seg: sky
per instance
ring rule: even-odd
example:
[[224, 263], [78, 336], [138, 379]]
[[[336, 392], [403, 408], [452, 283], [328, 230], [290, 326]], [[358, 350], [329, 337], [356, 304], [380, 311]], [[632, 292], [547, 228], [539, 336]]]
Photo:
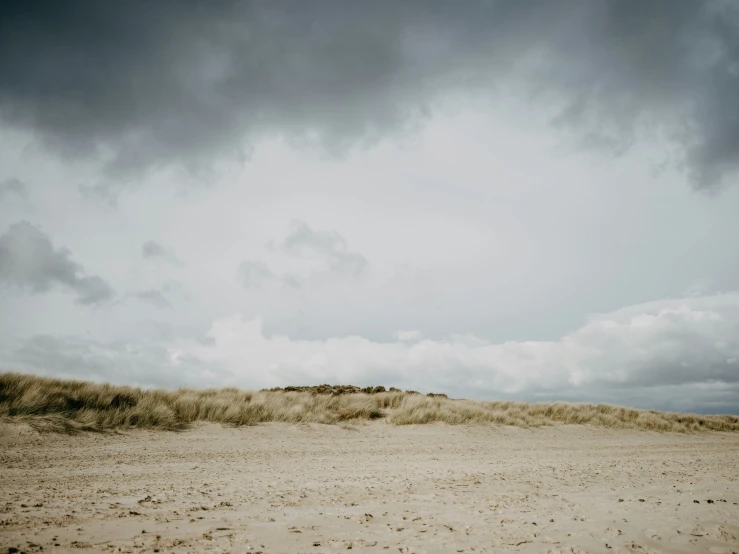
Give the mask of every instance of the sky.
[[325, 383], [392, 386], [465, 398], [593, 402], [706, 413], [739, 413], [739, 68], [739, 5], [729, 0], [545, 0], [261, 1], [131, 0], [127, 2], [8, 0], [0, 5], [0, 370], [154, 387], [266, 387]]

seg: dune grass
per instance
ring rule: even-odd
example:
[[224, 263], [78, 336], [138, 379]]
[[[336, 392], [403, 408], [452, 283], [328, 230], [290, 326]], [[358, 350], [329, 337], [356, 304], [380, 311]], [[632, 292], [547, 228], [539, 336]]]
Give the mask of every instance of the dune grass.
[[717, 431], [739, 431], [739, 417], [728, 415], [700, 415], [641, 410], [601, 404], [597, 405], [560, 403], [488, 402], [449, 399], [442, 395], [422, 395], [414, 391], [386, 390], [382, 387], [359, 389], [355, 387], [292, 387], [254, 392], [232, 388], [214, 389], [145, 390], [125, 386], [46, 378], [14, 373], [2, 373], [0, 377], [0, 420], [26, 422], [40, 432], [75, 433], [81, 431], [101, 431], [131, 428], [181, 430], [196, 422], [212, 422], [232, 426], [244, 426], [270, 422], [333, 424], [381, 419], [397, 425], [422, 424], [441, 422], [449, 424], [481, 424], [535, 427], [563, 424], [583, 424], [611, 428], [641, 429], [670, 432]]

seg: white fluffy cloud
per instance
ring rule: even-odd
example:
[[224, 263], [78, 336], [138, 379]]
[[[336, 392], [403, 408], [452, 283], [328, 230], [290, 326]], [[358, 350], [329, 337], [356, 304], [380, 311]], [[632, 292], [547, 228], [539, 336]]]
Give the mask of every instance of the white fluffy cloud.
[[227, 370], [234, 385], [267, 386], [323, 382], [393, 385], [428, 391], [447, 392], [459, 396], [485, 398], [501, 397], [622, 401], [627, 390], [652, 390], [652, 402], [663, 406], [690, 407], [691, 397], [673, 397], [692, 388], [714, 389], [718, 398], [739, 385], [739, 293], [711, 296], [667, 300], [634, 306], [591, 318], [583, 327], [555, 341], [513, 341], [496, 344], [475, 336], [455, 335], [445, 340], [408, 342], [412, 337], [406, 332], [397, 334], [397, 342], [374, 342], [358, 336], [337, 337], [326, 340], [293, 340], [284, 336], [265, 336], [260, 318], [246, 321], [238, 314], [215, 321], [210, 329], [208, 346], [200, 343], [182, 347], [188, 355]]

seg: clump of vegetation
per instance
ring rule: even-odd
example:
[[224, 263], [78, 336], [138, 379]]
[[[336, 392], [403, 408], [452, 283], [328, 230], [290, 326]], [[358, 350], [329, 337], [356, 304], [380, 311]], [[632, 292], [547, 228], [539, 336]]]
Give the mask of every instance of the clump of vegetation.
[[[263, 392], [306, 392], [314, 395], [321, 394], [327, 394], [336, 396], [347, 394], [356, 394], [360, 393], [367, 394], [376, 394], [388, 392], [404, 392], [399, 389], [394, 387], [387, 389], [383, 386], [375, 386], [361, 387], [350, 385], [335, 385], [324, 384], [315, 386], [297, 386], [277, 387], [269, 389], [263, 389]], [[404, 391], [408, 394], [420, 394], [415, 391]], [[428, 396], [437, 396], [430, 392]]]
[[352, 386], [289, 387], [251, 392], [234, 388], [212, 389], [146, 390], [132, 387], [39, 377], [14, 373], [0, 374], [0, 419], [26, 422], [39, 431], [66, 433], [133, 428], [180, 430], [195, 422], [212, 422], [235, 426], [254, 425], [265, 422], [337, 424], [341, 422], [383, 419], [395, 425], [422, 424], [438, 422], [450, 424], [479, 424], [536, 427], [561, 424], [584, 424], [602, 427], [678, 432], [690, 432], [703, 430], [739, 431], [739, 417], [731, 415], [701, 415], [641, 410], [602, 404], [535, 403], [515, 402], [480, 402], [468, 400], [452, 400], [441, 394], [422, 395], [416, 392], [382, 387], [361, 388]]

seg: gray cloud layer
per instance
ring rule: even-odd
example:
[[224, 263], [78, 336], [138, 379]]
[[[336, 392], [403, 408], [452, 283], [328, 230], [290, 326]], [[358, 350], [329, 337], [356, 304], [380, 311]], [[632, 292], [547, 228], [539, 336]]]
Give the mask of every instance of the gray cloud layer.
[[[0, 364], [7, 370], [22, 370], [32, 369], [33, 373], [117, 382], [123, 377], [127, 383], [167, 387], [175, 383], [201, 386], [217, 383], [220, 376], [214, 369], [186, 355], [176, 356], [164, 345], [153, 343], [142, 344], [121, 341], [107, 342], [92, 340], [87, 337], [36, 335], [24, 341], [14, 349], [0, 349]], [[213, 377], [209, 380], [202, 375], [207, 371]]]
[[116, 206], [120, 192], [120, 187], [115, 186], [110, 183], [100, 183], [95, 185], [78, 185], [78, 189], [82, 196], [91, 201], [97, 201], [106, 202], [112, 206]]
[[161, 259], [177, 266], [183, 265], [183, 261], [179, 260], [174, 251], [154, 241], [148, 241], [142, 245], [142, 256], [146, 259]]
[[140, 301], [154, 306], [160, 308], [171, 308], [172, 304], [160, 290], [154, 289], [148, 289], [150, 290], [141, 291], [132, 295], [135, 298]]
[[238, 272], [238, 276], [242, 286], [246, 289], [261, 289], [268, 288], [272, 286], [279, 286], [290, 289], [301, 289], [303, 285], [303, 281], [296, 275], [291, 273], [277, 274], [272, 271], [264, 262], [258, 261], [245, 260], [239, 265]]
[[85, 305], [101, 303], [112, 299], [114, 293], [110, 285], [99, 276], [85, 274], [84, 268], [71, 258], [71, 253], [65, 248], [55, 249], [50, 239], [37, 227], [28, 222], [20, 222], [10, 226], [8, 230], [0, 237], [0, 282], [29, 290], [34, 293], [46, 292], [55, 285], [60, 285], [75, 292], [78, 303]]
[[238, 270], [240, 279], [244, 287], [250, 289], [258, 289], [263, 287], [278, 280], [278, 276], [273, 273], [265, 263], [258, 261], [250, 261], [248, 260], [241, 263]]
[[122, 175], [165, 163], [202, 164], [222, 155], [237, 154], [264, 133], [316, 140], [338, 151], [420, 122], [436, 101], [449, 93], [485, 93], [514, 81], [525, 82], [534, 102], [551, 102], [563, 108], [559, 122], [578, 131], [584, 145], [628, 148], [636, 124], [643, 124], [672, 139], [696, 187], [715, 186], [738, 171], [739, 157], [739, 5], [725, 0], [567, 0], [469, 1], [460, 3], [432, 0], [349, 2], [339, 0], [248, 2], [200, 2], [180, 0], [110, 2], [37, 0], [4, 2], [0, 12], [0, 116], [7, 123], [40, 132], [48, 144], [64, 154], [83, 155], [111, 152], [107, 170]]
[[332, 271], [352, 275], [360, 275], [366, 268], [368, 263], [365, 257], [358, 253], [349, 250], [347, 241], [337, 231], [316, 231], [303, 222], [295, 222], [288, 236], [282, 245], [283, 250], [288, 254], [294, 256], [302, 256], [318, 258], [325, 260]]
[[17, 178], [10, 178], [0, 182], [0, 199], [6, 196], [14, 195], [23, 199], [28, 199], [28, 186]]

